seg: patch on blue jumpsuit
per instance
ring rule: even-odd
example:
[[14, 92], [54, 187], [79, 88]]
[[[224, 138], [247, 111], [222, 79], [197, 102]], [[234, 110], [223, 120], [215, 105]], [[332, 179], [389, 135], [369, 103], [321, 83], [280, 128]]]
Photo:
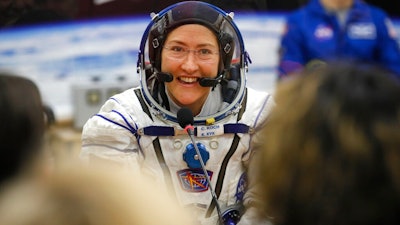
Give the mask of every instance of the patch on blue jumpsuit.
[[236, 201], [243, 201], [244, 195], [247, 189], [248, 183], [247, 178], [247, 174], [245, 173], [243, 173], [240, 178], [237, 185], [235, 197], [236, 197]]
[[333, 37], [333, 31], [332, 27], [328, 25], [321, 24], [317, 26], [314, 32], [314, 35], [317, 40], [325, 40], [332, 39]]
[[[182, 189], [189, 192], [203, 192], [208, 190], [209, 186], [205, 174], [204, 174], [202, 169], [184, 169], [186, 170], [181, 170], [177, 172], [177, 173]], [[212, 177], [213, 173], [212, 171], [207, 171], [210, 180], [210, 182]]]
[[377, 38], [377, 33], [376, 29], [375, 24], [371, 22], [367, 23], [363, 22], [358, 22], [360, 23], [353, 23], [348, 25], [348, 36], [353, 39], [360, 39], [373, 40]]

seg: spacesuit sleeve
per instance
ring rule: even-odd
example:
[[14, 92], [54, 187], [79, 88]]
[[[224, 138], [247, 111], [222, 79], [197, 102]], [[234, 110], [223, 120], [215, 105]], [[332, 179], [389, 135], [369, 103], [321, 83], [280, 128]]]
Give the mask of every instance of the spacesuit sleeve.
[[135, 134], [137, 127], [132, 118], [115, 100], [108, 100], [102, 108], [99, 113], [91, 117], [86, 123], [83, 128], [82, 135], [82, 146], [80, 156], [81, 159], [87, 163], [107, 163], [114, 166], [131, 171], [130, 172], [140, 172], [140, 163], [142, 156]]
[[[243, 201], [245, 208], [245, 212], [242, 217], [238, 224], [239, 225], [245, 225], [258, 224], [262, 225], [271, 224], [269, 218], [260, 217], [258, 204], [260, 205], [259, 199], [260, 199], [257, 189], [257, 182], [254, 178], [254, 170], [258, 168], [253, 168], [254, 163], [252, 163], [253, 159], [257, 157], [258, 151], [260, 151], [264, 139], [261, 132], [260, 132], [268, 121], [269, 116], [276, 103], [273, 97], [270, 95], [265, 97], [265, 102], [260, 104], [257, 106], [258, 110], [252, 110], [260, 113], [257, 115], [250, 115], [255, 118], [254, 123], [255, 132], [252, 137], [250, 146], [251, 150], [251, 156], [247, 163], [248, 184], [248, 188], [245, 194]], [[260, 93], [256, 93], [255, 95], [260, 96]], [[254, 107], [257, 104], [253, 104]]]
[[281, 39], [279, 50], [278, 76], [279, 80], [280, 79], [298, 71], [302, 69], [305, 63], [304, 54], [302, 50], [304, 47], [304, 43], [301, 27], [300, 21], [301, 14], [297, 13], [288, 16], [285, 25]]

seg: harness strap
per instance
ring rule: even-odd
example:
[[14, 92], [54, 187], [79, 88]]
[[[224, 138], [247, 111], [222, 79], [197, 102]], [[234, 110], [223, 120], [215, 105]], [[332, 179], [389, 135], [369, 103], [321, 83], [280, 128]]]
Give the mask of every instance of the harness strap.
[[[239, 123], [234, 123], [230, 124], [219, 125], [207, 126], [198, 126], [194, 127], [194, 135], [198, 137], [215, 136], [226, 134], [245, 133], [251, 133], [254, 131], [248, 125]], [[168, 136], [187, 135], [187, 132], [185, 130], [174, 127], [168, 126], [147, 126], [149, 127], [140, 128], [138, 131], [138, 135], [159, 136]]]
[[[162, 169], [165, 180], [166, 181], [169, 193], [176, 198], [176, 194], [172, 188], [173, 187], [172, 182], [172, 178], [168, 167], [165, 161], [165, 159], [161, 150], [161, 147], [160, 142], [158, 137], [153, 140], [153, 145], [157, 158], [158, 161]], [[135, 89], [135, 93], [139, 101], [144, 112], [154, 121], [149, 110], [149, 109], [142, 96], [140, 89]]]
[[[240, 139], [238, 135], [236, 133], [235, 135], [232, 144], [229, 150], [222, 163], [220, 173], [219, 171], [217, 182], [215, 188], [215, 193], [218, 199], [220, 195], [222, 189], [224, 178], [229, 160], [236, 150], [237, 147]], [[213, 198], [211, 203], [207, 211], [206, 216], [206, 217], [210, 217], [212, 215], [211, 214], [215, 208], [217, 203]]]
[[140, 103], [143, 110], [149, 117], [152, 121], [154, 121], [149, 110], [149, 109], [142, 96], [140, 89], [135, 89], [134, 91]]
[[[236, 150], [240, 140], [240, 138], [236, 133], [235, 135], [232, 144], [226, 156], [225, 157], [221, 166], [221, 169], [218, 175], [218, 179], [215, 188], [215, 192], [217, 199], [218, 199], [221, 193], [224, 179], [225, 177], [227, 166], [230, 159]], [[246, 88], [243, 101], [238, 116], [237, 120], [238, 122], [241, 118], [246, 108], [247, 100], [247, 90]], [[207, 218], [211, 216], [211, 214], [215, 208], [217, 203], [213, 198], [209, 207], [207, 211], [206, 216]]]
[[[247, 128], [242, 126], [242, 132], [233, 132], [231, 133], [235, 133], [233, 141], [231, 146], [221, 165], [221, 169], [219, 173], [215, 189], [215, 193], [218, 199], [221, 193], [224, 179], [226, 172], [227, 166], [230, 159], [236, 150], [240, 140], [240, 138], [236, 133], [247, 133], [250, 131], [245, 132], [248, 127], [246, 124]], [[153, 145], [160, 165], [163, 171], [165, 179], [170, 188], [169, 187], [169, 191], [176, 199], [176, 195], [172, 189], [172, 178], [169, 170], [165, 162], [165, 159], [162, 153], [160, 143], [158, 137], [153, 141]], [[135, 94], [136, 94], [145, 113], [153, 120], [147, 104], [145, 103], [141, 93], [139, 89], [135, 89]], [[238, 114], [237, 121], [240, 120], [246, 108], [247, 100], [247, 90], [246, 88], [244, 95], [242, 104]], [[213, 199], [206, 213], [206, 217], [210, 217], [212, 213], [216, 206], [217, 202]], [[169, 134], [163, 136], [170, 136], [171, 130], [172, 126], [167, 129], [165, 127], [161, 129], [166, 129], [159, 133]], [[226, 129], [227, 132], [231, 132], [232, 126], [230, 126], [235, 124], [224, 124], [224, 130]], [[155, 126], [154, 127], [150, 127], [148, 131], [154, 132], [154, 129], [158, 127]], [[161, 134], [156, 136], [162, 136]]]

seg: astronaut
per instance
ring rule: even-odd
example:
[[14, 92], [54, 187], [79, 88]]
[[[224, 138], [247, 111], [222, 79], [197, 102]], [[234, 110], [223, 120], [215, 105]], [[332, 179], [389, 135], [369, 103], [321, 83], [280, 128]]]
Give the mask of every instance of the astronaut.
[[361, 0], [310, 0], [308, 4], [292, 13], [287, 17], [286, 26], [281, 39], [278, 79], [283, 79], [297, 73], [304, 68], [310, 68], [332, 62], [343, 61], [357, 63], [366, 63], [375, 64], [388, 70], [400, 79], [400, 47], [398, 41], [398, 36], [392, 23], [386, 12], [381, 9], [368, 4]]
[[[132, 88], [108, 99], [98, 113], [90, 118], [83, 127], [81, 158], [86, 161], [111, 161], [121, 166], [133, 174], [140, 174], [151, 177], [183, 206], [193, 209], [193, 217], [197, 224], [221, 224], [221, 215], [233, 208], [237, 209], [234, 214], [239, 213], [237, 224], [261, 224], [253, 218], [256, 200], [251, 192], [251, 177], [246, 173], [251, 157], [256, 153], [254, 146], [262, 141], [257, 132], [265, 123], [275, 103], [270, 94], [252, 89], [246, 86], [246, 74], [250, 58], [244, 47], [242, 35], [233, 21], [233, 13], [228, 13], [210, 4], [198, 1], [187, 1], [171, 5], [157, 14], [151, 13], [152, 19], [146, 29], [142, 38], [138, 55], [138, 72], [140, 76], [140, 87]], [[183, 107], [190, 109], [193, 116], [194, 142], [179, 124], [177, 113]], [[205, 163], [203, 169], [200, 159]]]

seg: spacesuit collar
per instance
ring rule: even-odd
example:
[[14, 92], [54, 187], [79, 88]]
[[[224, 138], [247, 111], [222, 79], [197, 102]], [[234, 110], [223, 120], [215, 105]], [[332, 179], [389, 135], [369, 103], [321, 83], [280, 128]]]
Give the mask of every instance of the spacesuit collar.
[[[218, 107], [222, 104], [223, 100], [221, 92], [221, 87], [222, 86], [218, 85], [216, 87], [211, 90], [202, 108], [200, 113], [196, 116], [208, 117], [206, 116], [212, 115], [218, 112], [220, 108]], [[168, 99], [171, 113], [176, 114], [181, 107], [176, 104], [171, 98], [169, 95], [166, 86], [166, 92]]]

